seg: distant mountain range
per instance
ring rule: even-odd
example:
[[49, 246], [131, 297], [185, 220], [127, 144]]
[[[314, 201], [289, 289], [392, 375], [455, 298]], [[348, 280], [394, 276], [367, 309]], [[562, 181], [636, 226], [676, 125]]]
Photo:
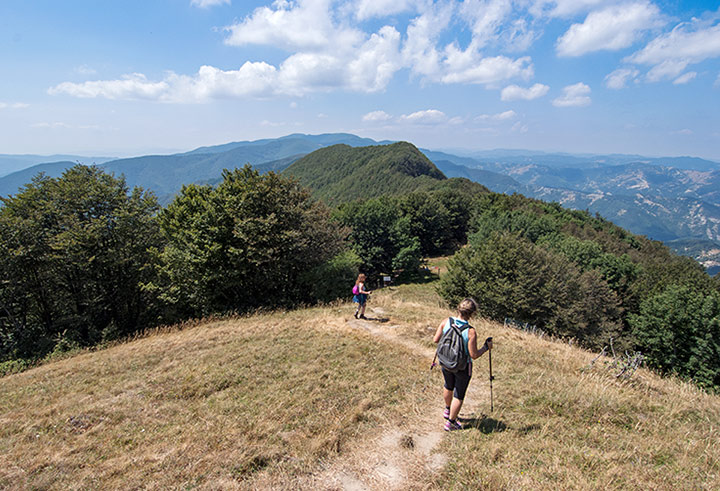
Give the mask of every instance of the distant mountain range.
[[[637, 155], [578, 155], [502, 149], [468, 154], [421, 149], [422, 153], [447, 177], [463, 177], [479, 183], [496, 192], [522, 194], [547, 201], [556, 201], [569, 208], [584, 209], [600, 215], [633, 232], [663, 241], [680, 253], [695, 257], [712, 271], [720, 267], [720, 163], [692, 157], [649, 158]], [[200, 148], [180, 154], [144, 156], [113, 160], [104, 157], [0, 155], [0, 169], [25, 168], [0, 177], [0, 196], [12, 195], [40, 171], [54, 178], [76, 163], [95, 164], [107, 171], [124, 175], [129, 186], [140, 186], [155, 192], [161, 203], [166, 204], [185, 183], [217, 183], [223, 169], [250, 164], [262, 171], [282, 171], [298, 162], [293, 173], [305, 165], [302, 174], [312, 173], [308, 167], [332, 157], [333, 150], [322, 152], [308, 160], [305, 156], [323, 148], [341, 144], [355, 148], [390, 144], [343, 133], [315, 135], [294, 134], [275, 139], [236, 142]], [[372, 177], [366, 171], [363, 177], [349, 177], [347, 183], [362, 182]], [[371, 173], [382, 175], [381, 165]], [[324, 198], [332, 200], [332, 191]]]
[[38, 164], [63, 161], [67, 161], [75, 163], [78, 162], [88, 165], [99, 164], [116, 159], [116, 157], [92, 157], [73, 155], [59, 155], [59, 154], [47, 156], [33, 155], [22, 155], [0, 154], [0, 177], [2, 177]]

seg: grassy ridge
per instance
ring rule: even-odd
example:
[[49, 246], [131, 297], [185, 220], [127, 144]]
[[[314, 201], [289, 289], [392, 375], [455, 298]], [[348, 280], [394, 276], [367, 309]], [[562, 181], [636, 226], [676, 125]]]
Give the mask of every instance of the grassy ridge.
[[[437, 430], [442, 426], [439, 373], [428, 374], [434, 327], [448, 313], [429, 284], [387, 288], [374, 294], [369, 306], [382, 309], [390, 321], [375, 326], [406, 342], [348, 327], [351, 306], [344, 305], [205, 323], [185, 330], [163, 333], [3, 378], [0, 390], [0, 453], [9, 464], [0, 467], [0, 487], [21, 488], [114, 487], [264, 487], [271, 483], [291, 488], [334, 458], [352, 454], [354, 444], [376, 437], [384, 426], [411, 431], [412, 414], [437, 412]], [[720, 400], [686, 384], [641, 370], [630, 381], [620, 381], [601, 359], [588, 369], [595, 354], [477, 319], [478, 337], [494, 336], [496, 348], [493, 354], [495, 411], [490, 415], [486, 357], [478, 361], [465, 406], [480, 408], [473, 414], [465, 413], [468, 429], [445, 436], [440, 450], [448, 454], [447, 467], [434, 476], [422, 472], [409, 476], [403, 488], [462, 489], [712, 489], [720, 486], [720, 444], [716, 436], [720, 421]]]
[[496, 407], [496, 415], [477, 423], [474, 429], [446, 441], [446, 447], [459, 465], [450, 465], [435, 483], [452, 482], [459, 487], [505, 489], [708, 489], [720, 486], [720, 443], [717, 439], [720, 410], [717, 397], [704, 394], [692, 385], [664, 379], [643, 370], [627, 382], [615, 378], [616, 373], [602, 364], [588, 368], [593, 355], [569, 346], [540, 340], [524, 333], [506, 332], [496, 338], [499, 346], [494, 360]]
[[261, 471], [282, 475], [296, 475], [310, 472], [321, 458], [341, 450], [356, 433], [373, 424], [404, 396], [403, 383], [407, 354], [401, 347], [381, 346], [366, 337], [352, 335], [330, 308], [203, 324], [193, 329], [157, 335], [103, 351], [91, 353], [4, 378], [0, 394], [0, 451], [6, 464], [0, 467], [0, 487], [54, 488], [85, 487], [138, 488], [150, 483], [161, 488], [177, 486], [239, 485]]

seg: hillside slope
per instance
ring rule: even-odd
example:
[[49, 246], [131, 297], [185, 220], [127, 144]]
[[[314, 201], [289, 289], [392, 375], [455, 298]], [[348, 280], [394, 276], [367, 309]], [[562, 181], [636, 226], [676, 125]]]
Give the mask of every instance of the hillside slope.
[[591, 367], [594, 354], [482, 320], [474, 321], [480, 338], [493, 335], [494, 409], [490, 414], [486, 356], [478, 360], [462, 414], [466, 430], [447, 435], [442, 432], [441, 376], [428, 370], [433, 353], [430, 338], [438, 322], [447, 315], [429, 286], [411, 285], [380, 290], [371, 299], [368, 322], [352, 320], [350, 304], [206, 322], [55, 362], [3, 379], [0, 388], [0, 449], [6, 465], [0, 466], [0, 488], [156, 488], [317, 489], [716, 489], [720, 484], [720, 443], [715, 435], [720, 422], [720, 399], [674, 380], [664, 380], [643, 369], [625, 382], [600, 359]]
[[318, 150], [293, 163], [283, 172], [298, 179], [300, 184], [313, 190], [316, 197], [335, 204], [354, 200], [360, 198], [371, 198], [383, 195], [394, 195], [423, 190], [428, 190], [459, 186], [475, 188], [482, 193], [488, 190], [483, 186], [474, 184], [467, 180], [449, 179], [421, 152], [412, 144], [404, 142], [390, 144], [355, 148], [347, 145], [335, 145]]

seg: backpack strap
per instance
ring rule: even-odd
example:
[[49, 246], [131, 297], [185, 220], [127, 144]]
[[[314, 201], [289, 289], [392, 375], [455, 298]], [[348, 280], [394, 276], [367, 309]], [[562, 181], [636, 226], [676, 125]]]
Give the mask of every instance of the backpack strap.
[[469, 323], [464, 326], [461, 328], [457, 325], [452, 317], [449, 317], [450, 328], [456, 330], [459, 334], [466, 330], [467, 329], [472, 328], [472, 327]]

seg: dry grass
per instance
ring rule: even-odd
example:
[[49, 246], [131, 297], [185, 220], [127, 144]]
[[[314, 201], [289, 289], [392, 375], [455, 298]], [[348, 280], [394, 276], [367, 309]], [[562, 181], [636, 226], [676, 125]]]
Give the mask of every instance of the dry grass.
[[[102, 351], [84, 354], [1, 379], [0, 397], [0, 488], [256, 488], [270, 485], [288, 489], [341, 456], [351, 454], [355, 446], [370, 440], [379, 428], [407, 426], [416, 414], [441, 411], [439, 373], [428, 376], [433, 333], [439, 321], [449, 313], [430, 285], [395, 286], [375, 292], [369, 305], [377, 332], [356, 331], [347, 325], [353, 307], [345, 305], [211, 322], [176, 332], [164, 332]], [[440, 448], [448, 455], [448, 465], [438, 473], [420, 471], [399, 486], [411, 489], [720, 489], [720, 398], [705, 394], [689, 385], [641, 370], [629, 381], [620, 381], [599, 362], [591, 369], [586, 369], [594, 354], [539, 338], [489, 322], [475, 321], [479, 337], [494, 336], [495, 411], [490, 415], [486, 357], [477, 362], [466, 405], [485, 409], [467, 415], [469, 429], [446, 436]]]
[[252, 479], [261, 472], [287, 476], [312, 472], [320, 460], [344, 449], [357, 434], [389, 417], [400, 418], [398, 403], [406, 397], [404, 385], [409, 354], [401, 347], [383, 344], [362, 333], [351, 333], [335, 307], [215, 322], [177, 332], [163, 333], [94, 353], [89, 353], [3, 378], [0, 393], [0, 453], [4, 464], [0, 468], [0, 488], [83, 488], [252, 487]]
[[[720, 489], [720, 398], [702, 392], [689, 384], [661, 378], [643, 369], [628, 381], [619, 380], [602, 362], [588, 368], [594, 355], [571, 346], [539, 339], [531, 335], [495, 326], [488, 332], [494, 335], [495, 349], [493, 360], [495, 411], [492, 415], [476, 415], [470, 429], [445, 442], [453, 463], [435, 482], [452, 488], [495, 489]], [[474, 380], [474, 390], [488, 391], [487, 360], [482, 364], [484, 381]]]

